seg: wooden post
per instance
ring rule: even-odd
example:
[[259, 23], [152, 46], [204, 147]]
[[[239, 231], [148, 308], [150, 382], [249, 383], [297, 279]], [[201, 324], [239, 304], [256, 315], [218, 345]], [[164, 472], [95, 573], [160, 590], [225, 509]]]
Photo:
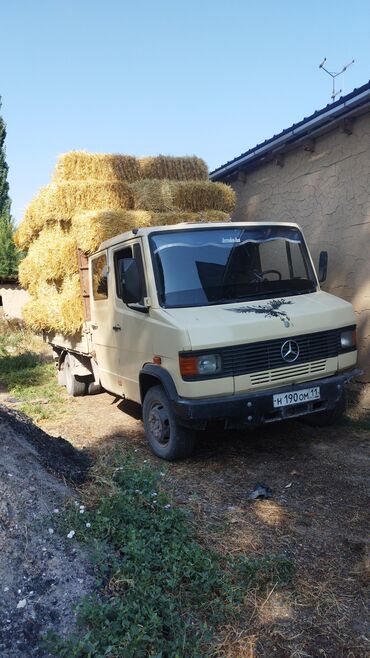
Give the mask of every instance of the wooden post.
[[84, 317], [85, 321], [91, 320], [90, 298], [89, 289], [88, 263], [88, 259], [86, 255], [81, 249], [77, 248], [77, 253], [80, 279], [81, 293], [83, 301]]

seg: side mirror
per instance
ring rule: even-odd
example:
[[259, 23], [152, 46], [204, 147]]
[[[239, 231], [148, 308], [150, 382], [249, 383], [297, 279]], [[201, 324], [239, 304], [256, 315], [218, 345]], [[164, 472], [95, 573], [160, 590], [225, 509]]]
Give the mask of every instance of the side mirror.
[[326, 251], [322, 251], [320, 252], [319, 261], [319, 269], [318, 274], [319, 282], [322, 283], [326, 280], [327, 276], [328, 258], [328, 252]]
[[139, 303], [142, 298], [142, 286], [141, 277], [137, 261], [132, 258], [125, 258], [120, 261], [120, 270], [119, 274], [121, 293], [122, 300], [127, 304], [132, 304]]

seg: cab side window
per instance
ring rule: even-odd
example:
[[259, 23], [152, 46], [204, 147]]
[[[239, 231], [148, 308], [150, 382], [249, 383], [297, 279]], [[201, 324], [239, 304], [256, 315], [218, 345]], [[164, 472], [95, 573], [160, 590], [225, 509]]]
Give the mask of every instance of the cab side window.
[[98, 301], [103, 300], [108, 298], [108, 270], [106, 254], [102, 254], [101, 256], [95, 257], [92, 261], [92, 282], [93, 300]]
[[116, 252], [114, 256], [116, 288], [117, 296], [126, 303], [137, 303], [142, 304], [145, 296], [147, 295], [145, 281], [143, 264], [140, 244], [137, 243], [126, 247]]

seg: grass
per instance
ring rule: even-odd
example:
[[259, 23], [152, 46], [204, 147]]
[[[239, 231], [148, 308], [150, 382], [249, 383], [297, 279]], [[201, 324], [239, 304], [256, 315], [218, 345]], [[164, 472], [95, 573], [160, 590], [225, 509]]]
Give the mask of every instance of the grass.
[[119, 658], [191, 658], [214, 655], [212, 648], [218, 627], [240, 613], [247, 589], [282, 585], [291, 582], [293, 565], [286, 557], [270, 555], [260, 559], [228, 558], [202, 547], [195, 539], [195, 531], [187, 513], [173, 506], [161, 486], [161, 475], [148, 466], [138, 466], [130, 456], [119, 459], [115, 468], [110, 455], [109, 463], [99, 468], [85, 494], [85, 509], [76, 504], [66, 512], [59, 529], [65, 537], [72, 528], [78, 541], [87, 545], [94, 556], [97, 581], [97, 591], [83, 600], [78, 607], [78, 631], [65, 640], [50, 634], [45, 641], [47, 650], [64, 658], [100, 657]]
[[0, 321], [0, 381], [6, 388], [10, 398], [16, 400], [15, 407], [36, 421], [47, 419], [65, 411], [65, 397], [62, 390], [57, 383], [54, 365], [45, 360], [45, 356], [42, 352], [42, 342], [24, 327], [19, 321]]

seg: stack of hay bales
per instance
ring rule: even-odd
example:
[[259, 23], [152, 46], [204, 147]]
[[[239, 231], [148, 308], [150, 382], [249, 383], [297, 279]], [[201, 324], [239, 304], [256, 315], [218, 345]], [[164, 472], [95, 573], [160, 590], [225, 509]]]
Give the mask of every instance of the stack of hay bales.
[[133, 228], [167, 225], [182, 222], [211, 221], [225, 221], [234, 207], [235, 197], [233, 190], [225, 184], [209, 182], [207, 168], [203, 160], [196, 157], [176, 157], [162, 156], [137, 159], [133, 156], [109, 154], [105, 155], [80, 152], [70, 152], [60, 157], [52, 177], [51, 183], [42, 189], [29, 205], [15, 236], [18, 247], [27, 253], [19, 268], [19, 278], [21, 285], [29, 290], [32, 299], [24, 309], [24, 319], [36, 331], [59, 332], [69, 335], [79, 333], [83, 323], [83, 308], [77, 258], [77, 247], [88, 255], [95, 252], [103, 241]]

